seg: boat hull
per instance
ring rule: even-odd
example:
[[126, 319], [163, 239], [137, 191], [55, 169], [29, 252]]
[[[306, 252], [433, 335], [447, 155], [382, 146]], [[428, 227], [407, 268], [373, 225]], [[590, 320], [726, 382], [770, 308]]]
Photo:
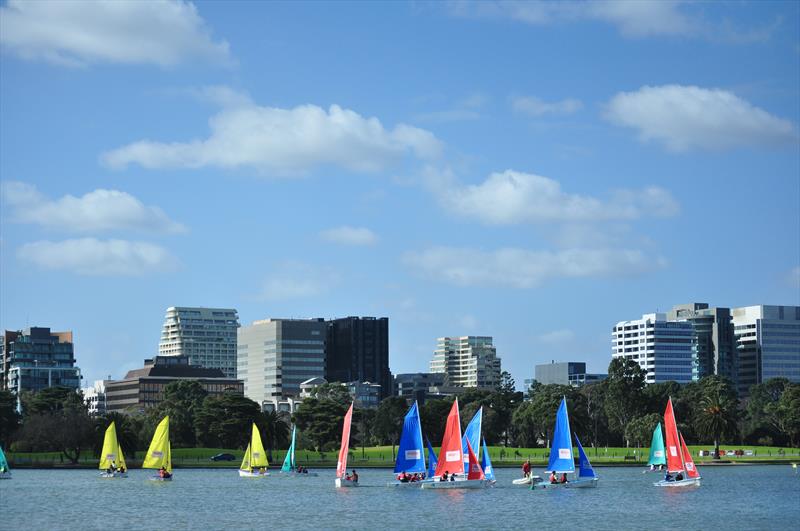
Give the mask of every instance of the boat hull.
[[110, 473], [104, 472], [100, 474], [101, 479], [102, 478], [108, 479], [113, 478], [127, 478], [129, 473], [125, 472], [116, 472]]
[[571, 480], [565, 483], [556, 483], [542, 482], [531, 485], [531, 490], [550, 490], [562, 488], [593, 488], [597, 486], [598, 478], [587, 478], [585, 479], [577, 479]]
[[525, 478], [518, 478], [513, 480], [512, 483], [514, 485], [523, 485], [527, 486], [533, 483], [538, 483], [542, 481], [541, 476], [533, 475]]
[[695, 486], [699, 486], [701, 478], [689, 478], [678, 481], [669, 481], [663, 480], [654, 483], [654, 486], [661, 487], [673, 488], [677, 488]]
[[424, 481], [405, 482], [395, 481], [387, 482], [386, 485], [387, 487], [406, 488], [420, 488], [423, 482]]
[[269, 476], [269, 472], [261, 473], [260, 473], [256, 471], [251, 471], [239, 469], [239, 476], [242, 477], [257, 477], [261, 478]]
[[351, 488], [358, 487], [358, 482], [353, 481], [340, 478], [336, 478], [335, 480], [335, 484], [336, 488]]
[[12, 476], [10, 471], [5, 472], [1, 473], [0, 474], [0, 479], [12, 479]]
[[421, 483], [421, 488], [426, 489], [479, 489], [486, 488], [488, 485], [487, 480], [483, 479], [477, 480], [467, 480], [445, 481], [430, 481]]

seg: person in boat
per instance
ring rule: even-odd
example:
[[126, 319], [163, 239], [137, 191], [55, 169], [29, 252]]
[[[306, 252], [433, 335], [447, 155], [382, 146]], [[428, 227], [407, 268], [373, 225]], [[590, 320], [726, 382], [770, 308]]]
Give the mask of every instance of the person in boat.
[[117, 470], [120, 474], [124, 474], [126, 470], [125, 470], [124, 466], [120, 466]]
[[355, 469], [353, 469], [352, 472], [352, 480], [354, 483], [358, 483], [359, 476], [358, 475]]
[[671, 481], [673, 481], [673, 477], [668, 470], [665, 474], [664, 480], [668, 482]]
[[526, 478], [530, 477], [531, 469], [530, 461], [528, 458], [525, 463], [522, 466], [523, 477]]
[[568, 482], [567, 478], [567, 474], [563, 472], [561, 478], [560, 483], [566, 483]]
[[551, 471], [551, 473], [549, 479], [549, 480], [551, 484], [555, 484], [558, 482], [557, 477], [555, 473], [555, 471]]
[[678, 472], [675, 478], [676, 481], [680, 481], [684, 479], [682, 472]]
[[449, 481], [452, 482], [456, 481], [456, 473], [454, 473], [450, 475], [450, 477]]
[[440, 477], [440, 481], [448, 481], [448, 471], [445, 471], [443, 475]]

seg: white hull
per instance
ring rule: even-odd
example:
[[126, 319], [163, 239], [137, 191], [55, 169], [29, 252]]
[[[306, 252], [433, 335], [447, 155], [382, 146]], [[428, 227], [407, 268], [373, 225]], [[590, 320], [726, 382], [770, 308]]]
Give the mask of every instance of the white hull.
[[537, 475], [533, 475], [526, 478], [519, 478], [512, 481], [513, 485], [529, 485], [532, 483], [538, 483], [542, 481], [541, 477]]
[[471, 480], [441, 481], [433, 480], [435, 481], [422, 482], [421, 488], [426, 489], [479, 489], [486, 488], [488, 484], [487, 480], [483, 479], [478, 480]]
[[700, 477], [696, 478], [689, 478], [678, 481], [666, 481], [664, 480], [654, 483], [654, 486], [661, 487], [666, 487], [673, 488], [693, 486], [700, 486]]
[[269, 476], [269, 472], [261, 473], [257, 471], [251, 471], [239, 469], [239, 476], [242, 477], [264, 477]]
[[336, 478], [335, 480], [335, 484], [336, 488], [349, 488], [358, 487], [358, 482], [347, 480], [340, 478]]
[[104, 472], [100, 474], [101, 479], [102, 478], [127, 478], [128, 476], [127, 472], [116, 472], [110, 473]]
[[422, 485], [423, 481], [406, 482], [394, 481], [392, 482], [387, 482], [386, 485], [387, 487], [410, 488], [418, 488]]

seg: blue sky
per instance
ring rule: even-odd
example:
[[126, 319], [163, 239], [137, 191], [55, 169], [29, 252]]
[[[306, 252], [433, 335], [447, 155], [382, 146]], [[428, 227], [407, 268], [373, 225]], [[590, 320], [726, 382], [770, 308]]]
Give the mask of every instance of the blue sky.
[[0, 9], [0, 180], [0, 328], [14, 330], [32, 326], [74, 330], [76, 354], [87, 384], [107, 375], [117, 378], [156, 352], [165, 308], [175, 305], [237, 307], [242, 324], [268, 317], [389, 316], [392, 372], [426, 371], [439, 335], [492, 335], [504, 365], [521, 385], [538, 362], [585, 360], [593, 372], [604, 372], [610, 358], [610, 331], [615, 322], [695, 300], [725, 306], [800, 303], [800, 4], [792, 2], [492, 2], [338, 3], [162, 2], [5, 2]]

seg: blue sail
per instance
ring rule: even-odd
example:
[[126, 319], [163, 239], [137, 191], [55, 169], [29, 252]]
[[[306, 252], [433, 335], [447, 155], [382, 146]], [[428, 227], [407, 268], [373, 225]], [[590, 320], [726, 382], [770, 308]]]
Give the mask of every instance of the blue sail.
[[495, 481], [495, 476], [485, 440], [484, 438], [483, 443], [481, 463], [481, 468], [483, 469], [486, 480]]
[[427, 445], [429, 462], [427, 478], [434, 478], [435, 472], [438, 462], [436, 455], [430, 442], [426, 436], [426, 441]]
[[482, 407], [480, 407], [471, 420], [466, 429], [462, 438], [462, 450], [465, 466], [464, 470], [469, 470], [468, 460], [469, 460], [467, 445], [468, 441], [476, 455], [480, 455], [480, 445], [482, 421]]
[[576, 434], [575, 439], [579, 453], [579, 478], [592, 478], [597, 477], [591, 465]]
[[548, 465], [547, 472], [554, 472], [559, 473], [574, 472], [575, 468], [573, 458], [570, 428], [565, 396], [559, 407], [556, 418], [553, 438]]
[[282, 466], [281, 471], [285, 473], [293, 471], [296, 469], [295, 458], [295, 447], [296, 425], [292, 430], [292, 436], [291, 443]]
[[422, 473], [426, 471], [424, 455], [424, 449], [421, 430], [421, 424], [417, 404], [418, 403], [414, 402], [405, 417], [396, 460], [395, 473], [403, 472], [418, 473]]

